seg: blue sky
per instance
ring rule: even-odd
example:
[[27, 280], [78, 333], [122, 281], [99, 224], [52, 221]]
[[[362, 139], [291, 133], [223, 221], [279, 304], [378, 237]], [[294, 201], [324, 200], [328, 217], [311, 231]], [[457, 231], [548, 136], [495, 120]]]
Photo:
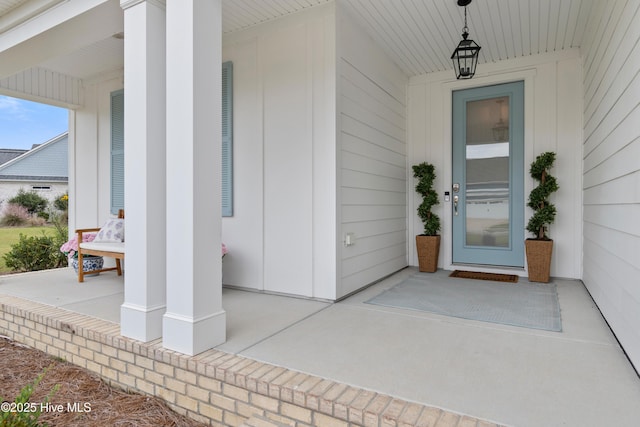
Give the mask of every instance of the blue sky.
[[0, 148], [11, 148], [30, 149], [33, 144], [43, 143], [68, 130], [68, 110], [66, 109], [0, 95]]

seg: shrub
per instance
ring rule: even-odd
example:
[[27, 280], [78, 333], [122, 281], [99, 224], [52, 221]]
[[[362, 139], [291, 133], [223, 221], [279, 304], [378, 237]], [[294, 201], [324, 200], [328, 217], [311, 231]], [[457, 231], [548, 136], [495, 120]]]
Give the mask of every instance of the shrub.
[[34, 191], [27, 192], [22, 189], [20, 189], [17, 195], [10, 199], [9, 202], [17, 204], [23, 206], [27, 209], [30, 214], [35, 214], [43, 211], [47, 208], [48, 204], [48, 200], [44, 198], [39, 195]]
[[4, 210], [4, 214], [1, 220], [0, 219], [0, 224], [4, 226], [18, 226], [23, 225], [29, 221], [30, 217], [27, 208], [18, 204], [10, 203], [6, 205]]
[[60, 211], [65, 212], [68, 210], [68, 202], [69, 198], [67, 193], [64, 194], [59, 196], [55, 199], [53, 203], [55, 208]]
[[58, 240], [54, 237], [48, 236], [43, 232], [42, 236], [34, 236], [30, 237], [20, 234], [20, 239], [18, 243], [12, 245], [11, 249], [4, 257], [6, 266], [13, 270], [22, 272], [43, 270], [60, 267], [64, 265], [61, 260], [59, 249], [60, 245]]
[[[59, 222], [65, 225], [66, 226], [68, 222], [68, 211], [65, 211], [55, 216]], [[53, 222], [53, 219], [51, 219], [51, 222]]]
[[54, 225], [56, 232], [53, 238], [55, 247], [54, 249], [56, 254], [57, 259], [56, 264], [59, 267], [68, 265], [68, 260], [67, 255], [60, 251], [61, 246], [68, 240], [68, 229], [66, 212], [61, 214], [51, 214], [51, 223]]
[[28, 225], [35, 227], [39, 227], [44, 226], [47, 222], [47, 218], [39, 215], [37, 216], [31, 217], [28, 221]]
[[[35, 389], [42, 380], [48, 368], [47, 368], [31, 383], [22, 388], [20, 392], [14, 401], [15, 405], [18, 410], [14, 412], [10, 411], [0, 411], [0, 425], [8, 427], [46, 427], [47, 423], [39, 423], [38, 420], [42, 412], [43, 405], [50, 401], [51, 398], [60, 387], [57, 383], [48, 393], [43, 402], [33, 403], [29, 401]], [[5, 402], [4, 398], [0, 397], [0, 401]]]

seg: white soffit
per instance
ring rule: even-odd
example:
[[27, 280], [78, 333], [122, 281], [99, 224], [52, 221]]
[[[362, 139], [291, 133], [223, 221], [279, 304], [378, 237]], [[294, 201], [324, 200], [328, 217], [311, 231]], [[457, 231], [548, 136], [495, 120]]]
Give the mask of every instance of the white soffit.
[[[450, 55], [460, 41], [464, 18], [464, 9], [458, 6], [455, 0], [336, 0], [367, 32], [404, 72], [407, 77], [452, 69]], [[481, 46], [480, 64], [579, 47], [585, 36], [584, 31], [595, 0], [474, 0], [468, 7], [468, 24], [471, 38]], [[334, 0], [222, 0], [222, 32], [228, 34], [329, 2]], [[123, 41], [111, 38], [70, 54], [36, 65], [79, 78], [88, 78], [123, 67]], [[18, 12], [47, 4], [54, 4], [62, 0], [0, 0], [0, 23]]]
[[77, 78], [82, 79], [89, 79], [110, 72], [123, 69], [124, 65], [124, 45], [123, 40], [115, 37], [111, 37], [88, 46], [67, 55], [59, 56], [46, 61], [38, 66]]

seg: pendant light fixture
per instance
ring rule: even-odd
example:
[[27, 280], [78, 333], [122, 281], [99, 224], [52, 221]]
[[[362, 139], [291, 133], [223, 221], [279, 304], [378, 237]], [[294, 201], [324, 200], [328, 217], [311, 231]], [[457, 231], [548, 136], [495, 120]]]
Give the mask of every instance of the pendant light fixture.
[[464, 7], [464, 24], [462, 36], [464, 40], [461, 40], [451, 56], [455, 73], [457, 79], [471, 79], [475, 73], [479, 54], [481, 47], [471, 39], [468, 39], [469, 31], [467, 24], [467, 7], [471, 2], [473, 0], [457, 0], [458, 6]]

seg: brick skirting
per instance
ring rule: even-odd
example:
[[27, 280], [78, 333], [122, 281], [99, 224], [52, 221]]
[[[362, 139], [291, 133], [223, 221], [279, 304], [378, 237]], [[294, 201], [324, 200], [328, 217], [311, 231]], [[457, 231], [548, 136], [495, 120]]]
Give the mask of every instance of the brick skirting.
[[210, 350], [195, 356], [188, 356], [163, 348], [160, 340], [144, 343], [120, 336], [120, 328], [118, 324], [20, 298], [1, 295], [0, 300], [0, 333], [16, 341], [76, 364], [100, 376], [108, 383], [126, 390], [161, 397], [175, 411], [212, 426], [246, 426], [250, 427], [301, 426], [316, 426], [325, 427], [359, 425], [379, 427], [498, 427], [493, 423], [394, 398], [390, 396], [264, 363], [216, 350]]

